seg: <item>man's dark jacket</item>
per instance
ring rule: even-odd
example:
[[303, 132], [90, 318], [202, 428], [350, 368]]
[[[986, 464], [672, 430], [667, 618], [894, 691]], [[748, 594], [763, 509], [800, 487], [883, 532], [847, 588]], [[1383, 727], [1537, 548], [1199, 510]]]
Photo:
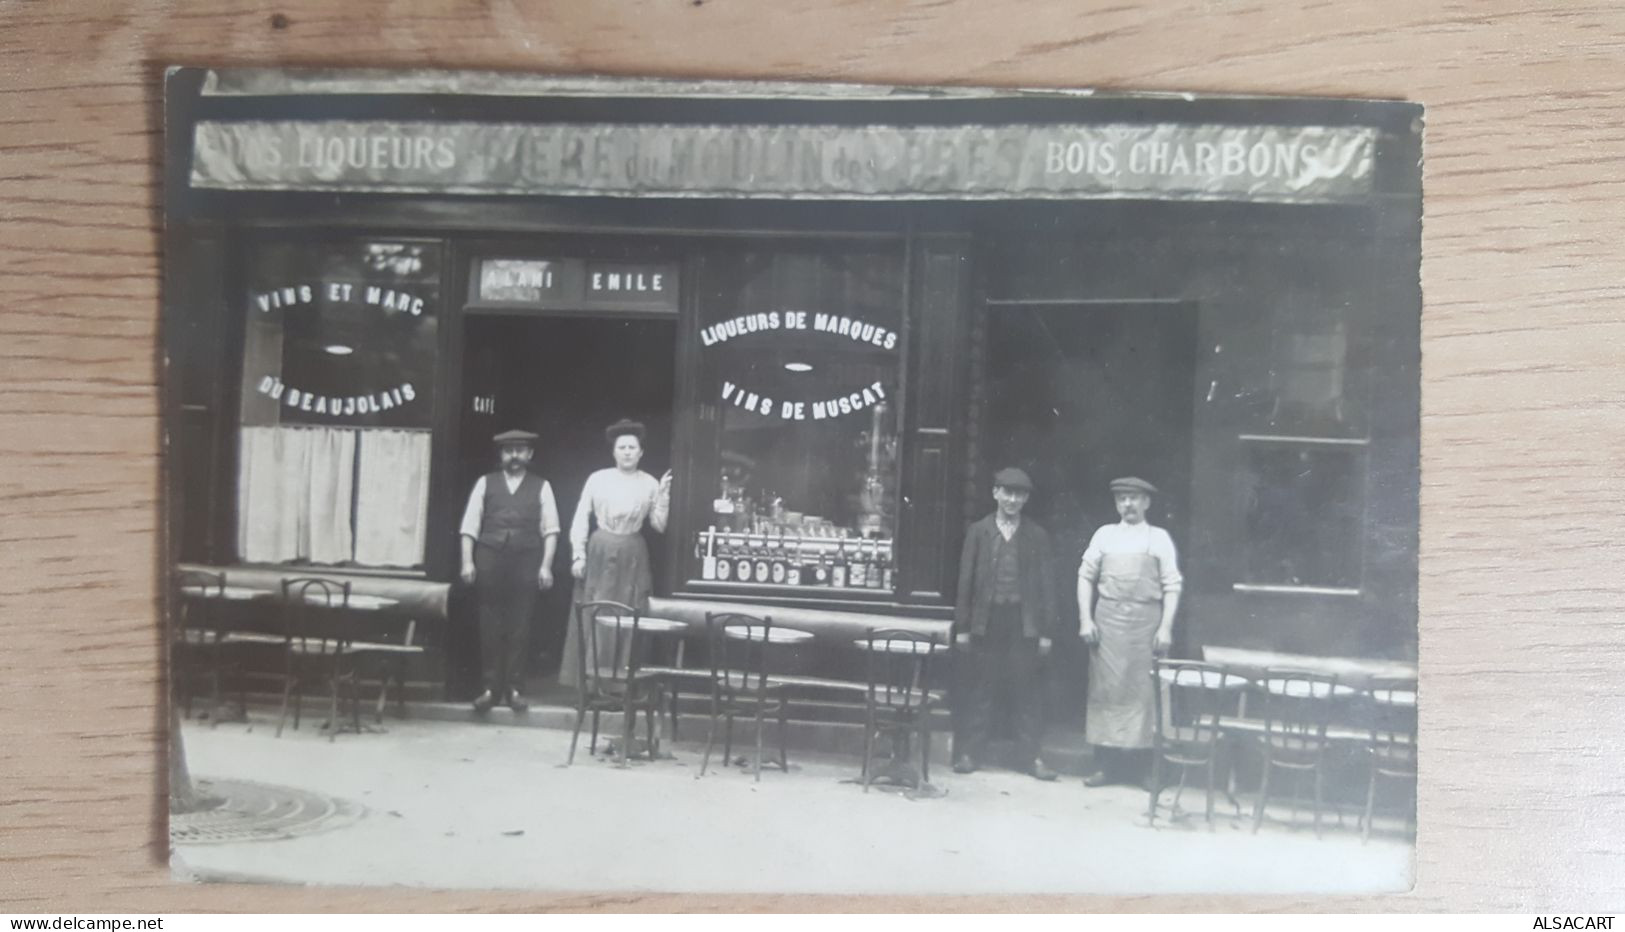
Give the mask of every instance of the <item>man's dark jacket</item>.
[[[1059, 624], [1053, 555], [1049, 536], [1045, 530], [1030, 518], [1023, 517], [1012, 539], [1016, 546], [1023, 627], [1025, 637], [1057, 637]], [[979, 636], [985, 634], [993, 603], [995, 542], [1002, 538], [996, 523], [996, 512], [972, 524], [967, 530], [959, 566], [959, 578], [953, 629], [955, 634], [968, 633]]]

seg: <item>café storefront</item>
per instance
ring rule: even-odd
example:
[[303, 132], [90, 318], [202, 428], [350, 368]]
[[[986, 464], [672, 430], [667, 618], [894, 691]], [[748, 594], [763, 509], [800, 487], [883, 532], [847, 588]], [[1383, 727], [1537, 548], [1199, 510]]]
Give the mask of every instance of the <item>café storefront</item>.
[[[492, 466], [490, 435], [517, 426], [542, 435], [533, 467], [553, 484], [566, 530], [587, 474], [610, 463], [601, 428], [625, 416], [649, 425], [644, 470], [675, 474], [670, 527], [651, 537], [659, 612], [688, 617], [720, 605], [751, 606], [837, 636], [875, 623], [947, 627], [964, 525], [990, 510], [990, 475], [1004, 464], [1027, 468], [1038, 486], [1028, 512], [1055, 534], [1066, 579], [1094, 528], [1115, 520], [1106, 480], [1141, 474], [1162, 489], [1151, 518], [1177, 541], [1187, 582], [1176, 649], [1193, 656], [1212, 645], [1413, 661], [1416, 645], [1420, 193], [1413, 183], [1421, 130], [1407, 107], [1234, 101], [1193, 123], [1181, 98], [800, 89], [788, 99], [763, 86], [577, 83], [471, 75], [458, 82], [181, 69], [171, 74], [166, 299], [169, 530], [172, 559], [265, 578], [310, 571], [425, 593], [427, 653], [413, 678], [434, 697], [463, 698], [476, 628], [456, 585], [458, 524], [471, 483]], [[539, 609], [536, 641], [555, 664], [570, 592], [559, 585]]]

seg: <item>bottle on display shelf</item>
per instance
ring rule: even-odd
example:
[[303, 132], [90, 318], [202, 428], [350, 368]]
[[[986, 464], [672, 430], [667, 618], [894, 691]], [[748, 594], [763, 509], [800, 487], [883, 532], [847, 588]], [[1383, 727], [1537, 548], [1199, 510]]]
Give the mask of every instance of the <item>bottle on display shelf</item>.
[[813, 584], [820, 586], [829, 586], [832, 573], [832, 566], [829, 554], [825, 551], [819, 554], [816, 561], [813, 565]]
[[787, 556], [785, 584], [793, 586], [798, 586], [802, 584], [802, 563], [803, 557], [801, 543], [798, 535], [791, 550]]
[[848, 561], [848, 572], [847, 585], [852, 588], [868, 588], [869, 567], [867, 561], [867, 557], [863, 549], [863, 541], [860, 537], [855, 543], [851, 557]]
[[867, 588], [877, 590], [882, 589], [882, 570], [880, 556], [880, 544], [878, 539], [869, 540], [870, 550], [868, 563]]
[[846, 588], [848, 584], [848, 565], [846, 560], [845, 545], [845, 539], [837, 539], [836, 544], [836, 550], [832, 562], [830, 584], [833, 588]]
[[736, 580], [740, 582], [750, 582], [753, 575], [753, 557], [750, 538], [748, 534], [741, 534], [735, 546], [734, 575]]
[[787, 549], [782, 529], [770, 544], [769, 550], [770, 556], [770, 581], [775, 584], [782, 585], [786, 583], [788, 575], [787, 558]]
[[703, 534], [703, 548], [701, 574], [703, 580], [713, 580], [717, 579], [717, 563], [715, 549], [716, 526], [712, 525]]
[[731, 541], [731, 534], [724, 533], [718, 547], [718, 553], [715, 568], [715, 578], [720, 581], [727, 581], [731, 579], [733, 566], [733, 549]]
[[895, 591], [895, 555], [891, 545], [887, 545], [882, 555], [882, 589], [888, 591]]

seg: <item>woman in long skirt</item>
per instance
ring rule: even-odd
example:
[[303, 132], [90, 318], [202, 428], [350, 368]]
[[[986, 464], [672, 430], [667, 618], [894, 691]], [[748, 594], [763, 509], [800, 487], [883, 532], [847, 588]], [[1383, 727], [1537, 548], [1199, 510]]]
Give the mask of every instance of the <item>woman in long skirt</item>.
[[[616, 465], [592, 473], [585, 484], [571, 525], [572, 573], [576, 580], [574, 603], [611, 600], [647, 612], [652, 585], [649, 552], [641, 532], [646, 520], [658, 533], [667, 528], [672, 473], [668, 470], [659, 481], [638, 468], [643, 454], [644, 424], [622, 419], [605, 430]], [[579, 641], [576, 620], [573, 616], [568, 627], [559, 682], [571, 686], [579, 685]], [[612, 628], [596, 631], [597, 650], [601, 665], [607, 666], [615, 637]]]

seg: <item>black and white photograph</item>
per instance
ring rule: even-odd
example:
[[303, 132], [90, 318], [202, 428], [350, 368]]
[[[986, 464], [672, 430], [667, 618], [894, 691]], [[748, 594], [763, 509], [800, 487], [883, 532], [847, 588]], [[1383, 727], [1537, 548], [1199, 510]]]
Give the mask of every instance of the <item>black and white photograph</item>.
[[841, 894], [1218, 893], [1341, 895], [1409, 891], [1416, 877], [1423, 107], [1399, 100], [574, 77], [512, 73], [172, 67], [164, 80], [162, 562], [170, 707], [169, 832], [175, 881], [430, 888]]

